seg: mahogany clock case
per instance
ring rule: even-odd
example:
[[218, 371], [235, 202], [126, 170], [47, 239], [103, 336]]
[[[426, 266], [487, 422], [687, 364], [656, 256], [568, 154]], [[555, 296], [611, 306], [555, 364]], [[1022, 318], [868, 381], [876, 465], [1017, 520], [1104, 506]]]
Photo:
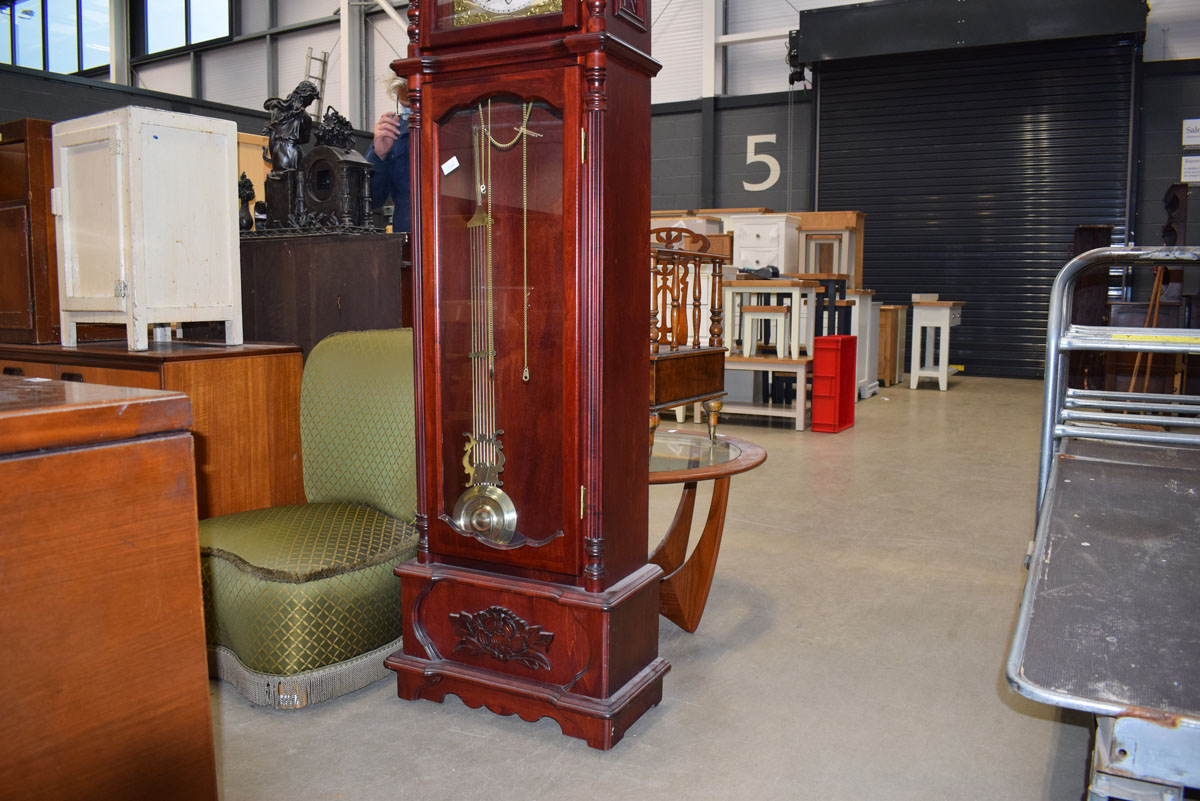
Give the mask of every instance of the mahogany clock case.
[[[413, 178], [414, 260], [419, 287], [414, 319], [419, 359], [417, 382], [421, 543], [416, 560], [396, 568], [403, 581], [404, 650], [388, 657], [402, 698], [439, 700], [453, 692], [469, 705], [533, 721], [547, 715], [594, 747], [609, 748], [660, 697], [668, 663], [657, 656], [659, 567], [647, 563], [649, 349], [645, 245], [649, 238], [649, 80], [658, 67], [641, 49], [649, 45], [644, 2], [564, 1], [562, 11], [438, 29], [439, 0], [426, 0], [410, 6], [410, 58], [393, 63], [393, 70], [410, 81]], [[462, 512], [463, 500], [485, 495], [495, 500], [478, 525]], [[490, 456], [480, 459], [477, 443], [489, 442]]]

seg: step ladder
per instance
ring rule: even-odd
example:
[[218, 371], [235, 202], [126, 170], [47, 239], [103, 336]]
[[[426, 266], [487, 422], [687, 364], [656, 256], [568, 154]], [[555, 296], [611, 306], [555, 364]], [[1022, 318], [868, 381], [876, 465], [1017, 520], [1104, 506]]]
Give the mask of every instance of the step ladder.
[[305, 79], [313, 83], [318, 91], [315, 107], [311, 113], [314, 119], [320, 120], [323, 112], [324, 104], [326, 76], [329, 57], [328, 52], [322, 51], [319, 56], [314, 56], [313, 47], [308, 47], [306, 55]]

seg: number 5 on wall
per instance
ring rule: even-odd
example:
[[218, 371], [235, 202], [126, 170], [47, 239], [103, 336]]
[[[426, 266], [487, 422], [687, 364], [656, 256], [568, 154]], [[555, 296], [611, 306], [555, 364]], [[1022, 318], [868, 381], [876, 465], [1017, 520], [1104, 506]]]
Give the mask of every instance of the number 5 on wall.
[[743, 180], [743, 188], [747, 191], [764, 191], [776, 184], [780, 176], [780, 164], [776, 158], [766, 153], [756, 153], [756, 146], [761, 143], [776, 144], [776, 134], [747, 135], [747, 165], [758, 163], [766, 164], [769, 171], [767, 176], [762, 182], [754, 183]]

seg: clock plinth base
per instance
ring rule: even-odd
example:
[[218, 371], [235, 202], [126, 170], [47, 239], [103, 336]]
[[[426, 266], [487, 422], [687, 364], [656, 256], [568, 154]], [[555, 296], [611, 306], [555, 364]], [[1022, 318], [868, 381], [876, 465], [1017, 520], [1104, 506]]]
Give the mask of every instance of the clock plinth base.
[[626, 730], [649, 709], [661, 702], [663, 677], [670, 667], [665, 659], [657, 658], [613, 697], [598, 700], [563, 692], [560, 688], [536, 682], [509, 679], [444, 660], [436, 662], [408, 657], [398, 652], [386, 660], [387, 666], [397, 672], [398, 696], [409, 701], [423, 699], [441, 703], [446, 695], [456, 695], [468, 706], [476, 709], [483, 705], [496, 714], [507, 716], [515, 714], [530, 723], [547, 716], [558, 722], [564, 735], [585, 740], [590, 747], [606, 751], [621, 740]]
[[530, 723], [546, 716], [558, 721], [565, 735], [583, 739], [593, 748], [609, 750], [638, 718], [661, 700], [663, 678], [671, 666], [657, 655], [659, 568], [649, 564], [606, 592], [589, 593], [577, 587], [512, 577], [450, 566], [406, 563], [395, 570], [404, 582], [404, 649], [388, 657], [384, 664], [397, 673], [398, 695], [403, 699], [440, 701], [451, 693], [473, 708], [484, 706], [498, 715], [518, 715]]

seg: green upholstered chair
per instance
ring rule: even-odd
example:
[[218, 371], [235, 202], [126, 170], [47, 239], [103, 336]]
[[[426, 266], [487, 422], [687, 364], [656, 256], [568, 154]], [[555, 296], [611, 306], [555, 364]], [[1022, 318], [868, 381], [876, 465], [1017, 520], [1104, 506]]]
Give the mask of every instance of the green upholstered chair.
[[412, 330], [337, 333], [321, 341], [310, 354], [303, 371], [300, 406], [303, 471], [307, 503], [243, 512], [200, 521], [202, 572], [210, 675], [232, 683], [251, 703], [296, 709], [353, 691], [388, 675], [383, 658], [400, 647], [401, 619], [400, 581], [392, 568], [415, 554], [417, 535], [412, 523], [416, 505]]

